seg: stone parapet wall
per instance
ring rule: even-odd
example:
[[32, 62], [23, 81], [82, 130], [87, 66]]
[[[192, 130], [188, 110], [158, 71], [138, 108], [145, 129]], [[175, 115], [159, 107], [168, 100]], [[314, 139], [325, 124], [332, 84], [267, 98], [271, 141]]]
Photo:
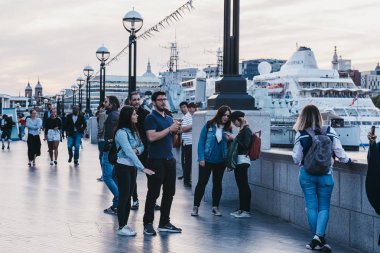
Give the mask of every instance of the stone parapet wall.
[[[365, 252], [380, 252], [380, 248], [378, 245], [378, 238], [380, 230], [380, 219], [371, 206], [368, 201], [365, 190], [365, 182], [367, 165], [358, 163], [348, 167], [344, 164], [337, 162], [334, 165], [333, 173], [335, 184], [331, 201], [330, 218], [327, 230], [327, 237]], [[252, 192], [252, 207], [257, 210], [280, 218], [308, 230], [308, 225], [305, 210], [305, 204], [301, 187], [298, 180], [299, 170], [298, 166], [294, 165], [290, 152], [287, 154], [274, 151], [263, 151], [260, 160], [253, 162], [249, 172], [249, 180]]]

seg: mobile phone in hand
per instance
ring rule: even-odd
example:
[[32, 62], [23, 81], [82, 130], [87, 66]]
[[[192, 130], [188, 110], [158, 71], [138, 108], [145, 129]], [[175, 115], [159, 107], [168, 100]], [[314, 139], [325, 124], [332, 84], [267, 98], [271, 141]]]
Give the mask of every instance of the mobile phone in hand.
[[375, 133], [375, 126], [372, 126], [371, 129], [371, 134], [374, 135]]

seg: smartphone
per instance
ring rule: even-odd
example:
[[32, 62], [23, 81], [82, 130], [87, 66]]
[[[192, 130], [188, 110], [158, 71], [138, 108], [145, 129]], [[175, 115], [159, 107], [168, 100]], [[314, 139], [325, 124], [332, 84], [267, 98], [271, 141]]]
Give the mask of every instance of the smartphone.
[[371, 129], [371, 134], [374, 135], [375, 133], [375, 126], [372, 126]]

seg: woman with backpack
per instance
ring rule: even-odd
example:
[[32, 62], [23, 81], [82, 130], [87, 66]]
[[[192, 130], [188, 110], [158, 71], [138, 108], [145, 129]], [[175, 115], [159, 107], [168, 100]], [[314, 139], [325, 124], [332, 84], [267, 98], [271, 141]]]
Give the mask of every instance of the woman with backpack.
[[[313, 238], [306, 246], [307, 249], [314, 250], [321, 250], [324, 252], [331, 252], [331, 247], [326, 243], [325, 234], [329, 216], [330, 201], [334, 185], [333, 172], [333, 156], [338, 157], [340, 162], [351, 163], [351, 159], [347, 156], [335, 131], [330, 127], [323, 127], [323, 122], [322, 117], [317, 107], [313, 105], [308, 105], [303, 108], [293, 128], [297, 133], [295, 137], [295, 142], [293, 150], [293, 160], [300, 167], [299, 180], [304, 196], [308, 221]], [[323, 171], [323, 164], [317, 162], [323, 159], [323, 155], [318, 157], [317, 152], [322, 152], [327, 162], [327, 170]]]
[[226, 165], [228, 148], [227, 146], [228, 140], [225, 132], [231, 132], [231, 121], [229, 120], [231, 113], [231, 109], [227, 106], [221, 106], [214, 117], [205, 124], [201, 131], [198, 144], [198, 150], [199, 172], [198, 182], [195, 189], [194, 198], [194, 205], [191, 214], [193, 216], [198, 216], [198, 212], [201, 200], [203, 198], [205, 189], [210, 177], [211, 173], [213, 174], [212, 205], [212, 214], [216, 216], [221, 216], [221, 212], [219, 210], [219, 204], [222, 192], [222, 181]]
[[236, 138], [237, 144], [237, 155], [236, 168], [234, 169], [234, 173], [236, 181], [239, 191], [239, 195], [240, 205], [238, 209], [230, 214], [236, 218], [247, 218], [251, 217], [250, 213], [251, 195], [251, 190], [249, 186], [248, 179], [248, 169], [252, 163], [248, 154], [249, 149], [252, 144], [252, 132], [249, 127], [248, 123], [244, 117], [245, 116], [244, 112], [240, 111], [234, 111], [230, 117], [231, 122], [239, 129], [239, 131], [235, 138], [232, 134], [226, 133], [228, 139], [232, 141]]
[[144, 147], [137, 131], [136, 124], [138, 121], [138, 116], [133, 106], [124, 106], [121, 110], [115, 132], [115, 141], [117, 152], [117, 161], [114, 168], [118, 184], [119, 198], [117, 209], [117, 213], [119, 225], [117, 232], [118, 235], [127, 236], [135, 236], [136, 232], [127, 225], [131, 206], [130, 201], [136, 182], [136, 173], [138, 169], [149, 175], [156, 174], [152, 170], [145, 168], [138, 158], [138, 154], [142, 154]]

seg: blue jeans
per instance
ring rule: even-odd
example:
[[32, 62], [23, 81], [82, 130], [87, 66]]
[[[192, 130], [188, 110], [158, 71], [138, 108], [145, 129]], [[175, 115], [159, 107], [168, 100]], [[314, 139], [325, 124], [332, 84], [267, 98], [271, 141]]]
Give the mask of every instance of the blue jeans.
[[119, 193], [117, 183], [116, 185], [116, 181], [113, 176], [113, 165], [109, 162], [108, 157], [108, 152], [103, 152], [102, 163], [102, 168], [103, 180], [104, 182], [112, 193], [114, 197], [112, 206], [113, 208], [117, 208], [118, 204]]
[[330, 174], [320, 176], [315, 176], [308, 174], [302, 167], [300, 170], [299, 179], [301, 187], [303, 191], [306, 205], [306, 209], [309, 225], [312, 235], [325, 236], [325, 233], [329, 217], [329, 213], [330, 203], [332, 193], [334, 185], [334, 181], [332, 173], [332, 169]]
[[74, 156], [74, 161], [77, 161], [79, 158], [79, 151], [81, 139], [82, 138], [82, 134], [78, 132], [75, 132], [72, 136], [68, 136], [67, 141], [67, 145], [68, 149], [69, 157], [73, 157], [73, 147], [75, 147]]
[[98, 145], [99, 157], [100, 164], [102, 167], [102, 161], [104, 146], [105, 142], [104, 140], [102, 141], [98, 141]]

